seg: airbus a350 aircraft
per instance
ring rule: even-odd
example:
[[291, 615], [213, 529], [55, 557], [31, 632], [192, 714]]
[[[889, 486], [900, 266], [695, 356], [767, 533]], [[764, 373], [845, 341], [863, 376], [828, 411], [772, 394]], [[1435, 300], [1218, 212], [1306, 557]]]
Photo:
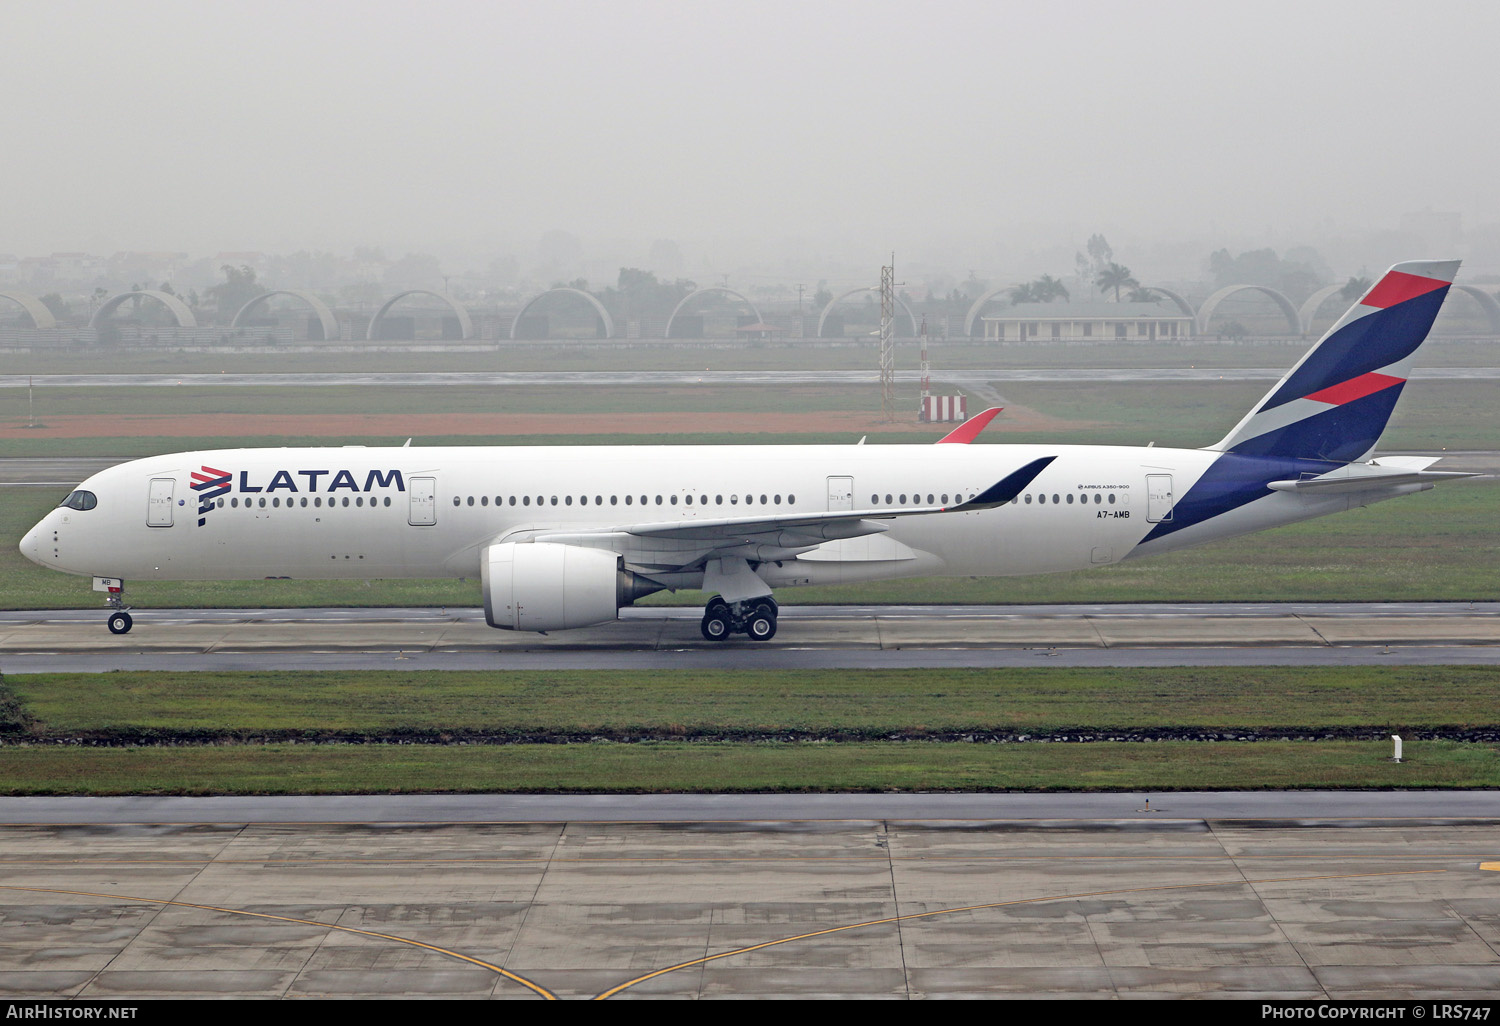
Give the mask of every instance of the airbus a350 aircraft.
[[196, 451], [130, 461], [88, 478], [24, 537], [20, 550], [40, 565], [95, 578], [95, 589], [108, 592], [110, 631], [130, 631], [122, 581], [481, 576], [486, 621], [496, 628], [543, 632], [609, 622], [637, 598], [662, 589], [700, 588], [712, 594], [701, 623], [705, 639], [770, 639], [778, 627], [773, 588], [919, 576], [1021, 575], [1097, 567], [1316, 517], [1431, 488], [1439, 480], [1470, 475], [1429, 470], [1437, 458], [1371, 458], [1456, 271], [1457, 260], [1400, 263], [1387, 272], [1220, 442], [1206, 448], [968, 444], [995, 411], [987, 411], [934, 445], [294, 448]]

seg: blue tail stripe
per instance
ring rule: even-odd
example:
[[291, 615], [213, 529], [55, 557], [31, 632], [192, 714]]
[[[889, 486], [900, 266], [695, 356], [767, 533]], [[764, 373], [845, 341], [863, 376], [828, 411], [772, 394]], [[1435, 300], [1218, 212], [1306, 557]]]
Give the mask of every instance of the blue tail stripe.
[[1444, 287], [1355, 320], [1325, 339], [1277, 391], [1262, 405], [1261, 410], [1273, 408], [1398, 362], [1412, 354], [1425, 339], [1450, 288]]
[[1297, 479], [1304, 474], [1321, 475], [1334, 468], [1328, 463], [1309, 459], [1248, 457], [1236, 454], [1226, 454], [1214, 462], [1184, 495], [1174, 503], [1171, 520], [1155, 524], [1143, 540], [1142, 544], [1206, 521], [1270, 494], [1269, 481]]
[[1229, 451], [1245, 456], [1302, 458], [1340, 462], [1348, 462], [1359, 458], [1373, 448], [1384, 430], [1404, 386], [1404, 381], [1339, 406], [1334, 406], [1288, 425], [1235, 444]]

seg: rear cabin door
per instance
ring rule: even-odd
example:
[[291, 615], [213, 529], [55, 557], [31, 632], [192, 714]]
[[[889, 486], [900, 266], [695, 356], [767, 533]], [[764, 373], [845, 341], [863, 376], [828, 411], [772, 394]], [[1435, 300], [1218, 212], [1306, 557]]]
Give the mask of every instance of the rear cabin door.
[[435, 477], [415, 477], [408, 479], [409, 497], [409, 524], [413, 526], [435, 526]]
[[852, 511], [854, 507], [853, 502], [853, 477], [827, 477], [828, 511]]
[[156, 478], [150, 480], [148, 504], [148, 527], [171, 527], [173, 523], [173, 510], [175, 478]]
[[1171, 522], [1174, 500], [1172, 477], [1170, 474], [1152, 474], [1146, 476], [1147, 488], [1147, 520], [1152, 523]]

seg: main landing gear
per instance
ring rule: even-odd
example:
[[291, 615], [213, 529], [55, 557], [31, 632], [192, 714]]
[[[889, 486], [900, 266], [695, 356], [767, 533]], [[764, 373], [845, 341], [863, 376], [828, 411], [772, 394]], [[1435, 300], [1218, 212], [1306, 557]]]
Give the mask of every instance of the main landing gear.
[[728, 603], [721, 597], [715, 596], [707, 605], [700, 629], [704, 639], [711, 641], [723, 641], [737, 633], [748, 635], [751, 640], [767, 641], [774, 637], [777, 629], [778, 604], [769, 596], [744, 602]]

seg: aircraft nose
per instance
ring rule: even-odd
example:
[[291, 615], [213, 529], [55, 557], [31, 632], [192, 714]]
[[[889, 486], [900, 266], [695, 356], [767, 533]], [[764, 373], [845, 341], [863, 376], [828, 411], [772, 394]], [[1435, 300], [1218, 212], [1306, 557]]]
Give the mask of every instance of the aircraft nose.
[[24, 535], [19, 545], [21, 553], [32, 562], [43, 564], [43, 546], [45, 527], [43, 523], [39, 523]]

